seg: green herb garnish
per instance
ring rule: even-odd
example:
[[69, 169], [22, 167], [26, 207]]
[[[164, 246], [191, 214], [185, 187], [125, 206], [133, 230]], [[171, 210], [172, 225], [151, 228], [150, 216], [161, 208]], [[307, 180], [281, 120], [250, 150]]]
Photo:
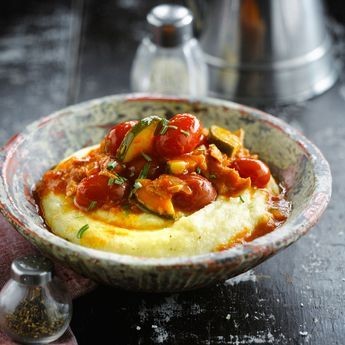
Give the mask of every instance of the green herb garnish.
[[116, 184], [121, 185], [127, 181], [128, 180], [124, 177], [117, 174], [113, 177], [110, 177], [108, 181], [108, 185], [110, 186], [114, 184]]
[[211, 179], [215, 179], [218, 177], [214, 174], [210, 174], [209, 177]]
[[142, 187], [142, 185], [139, 181], [135, 181], [134, 186], [133, 184], [134, 189], [138, 189]]
[[116, 161], [110, 161], [107, 165], [107, 169], [110, 170], [114, 170], [115, 168], [118, 164]]
[[93, 200], [94, 201], [91, 201], [87, 209], [87, 211], [90, 211], [94, 209], [97, 205], [97, 201]]
[[241, 194], [239, 197], [239, 198], [242, 203], [245, 203], [245, 201], [242, 196]]
[[196, 171], [198, 174], [201, 174], [201, 170], [199, 166], [198, 168], [197, 166]]
[[138, 181], [136, 180], [133, 185], [133, 187], [130, 193], [129, 198], [131, 198], [137, 189], [138, 189], [142, 188], [142, 184]]
[[159, 133], [160, 135], [164, 135], [167, 131], [168, 127], [168, 123], [169, 123], [167, 119], [163, 118], [161, 120], [161, 129]]
[[147, 178], [150, 166], [150, 162], [146, 162], [138, 177], [138, 179], [142, 179]]
[[141, 152], [141, 154], [147, 162], [151, 162], [152, 160], [152, 158], [147, 154], [143, 152]]
[[169, 125], [169, 121], [167, 119], [163, 118], [162, 117], [161, 124], [161, 128], [159, 134], [162, 135], [166, 134], [166, 133], [169, 127], [170, 128], [176, 130], [178, 129], [178, 127], [174, 125]]
[[108, 186], [110, 186], [114, 184], [115, 184], [115, 182], [116, 178], [114, 177], [110, 177], [112, 178], [109, 178], [108, 182]]
[[189, 136], [191, 134], [189, 132], [182, 129], [180, 129], [180, 132], [186, 136]]
[[87, 224], [83, 225], [78, 231], [77, 236], [78, 239], [81, 239], [84, 233], [89, 229], [89, 225]]

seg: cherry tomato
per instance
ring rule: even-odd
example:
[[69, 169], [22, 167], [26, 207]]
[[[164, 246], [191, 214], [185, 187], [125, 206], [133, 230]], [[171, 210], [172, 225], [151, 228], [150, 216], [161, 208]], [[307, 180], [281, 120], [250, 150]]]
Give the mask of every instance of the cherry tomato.
[[175, 194], [173, 198], [173, 202], [174, 206], [183, 211], [190, 212], [196, 211], [207, 205], [216, 199], [217, 195], [216, 189], [213, 187], [212, 183], [205, 178], [199, 175], [195, 174], [179, 175], [178, 177], [185, 181], [192, 190], [192, 194], [179, 193]]
[[244, 178], [250, 177], [252, 184], [253, 185], [259, 188], [262, 188], [266, 186], [270, 179], [271, 175], [269, 168], [262, 161], [250, 158], [240, 158], [231, 163], [231, 168], [236, 169], [241, 177]]
[[77, 190], [74, 202], [76, 206], [82, 209], [86, 209], [98, 207], [111, 200], [113, 203], [117, 203], [122, 200], [124, 196], [126, 191], [127, 185], [126, 183], [120, 184], [114, 184], [108, 185], [109, 177], [104, 175], [95, 174], [85, 178], [81, 180], [77, 187]]
[[[121, 202], [121, 200], [125, 198], [128, 194], [128, 182], [125, 182], [121, 184], [117, 184], [115, 183], [109, 186], [108, 187], [108, 200], [112, 202], [113, 204], [117, 204]], [[109, 178], [108, 177], [107, 184], [109, 180]]]
[[110, 129], [110, 130], [104, 139], [104, 151], [111, 156], [114, 157], [116, 156], [116, 152], [123, 140], [125, 136], [131, 128], [132, 128], [139, 122], [137, 121], [127, 121], [116, 125]]
[[162, 134], [158, 134], [155, 138], [155, 148], [158, 154], [168, 159], [193, 151], [199, 144], [202, 138], [202, 127], [198, 119], [194, 116], [185, 112], [184, 114], [177, 114], [170, 119], [166, 132]]

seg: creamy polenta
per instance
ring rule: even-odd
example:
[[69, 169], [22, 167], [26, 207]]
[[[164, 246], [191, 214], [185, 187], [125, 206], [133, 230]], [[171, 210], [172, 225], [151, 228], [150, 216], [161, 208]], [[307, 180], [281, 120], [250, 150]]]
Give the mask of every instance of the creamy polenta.
[[[224, 129], [216, 128], [205, 130], [195, 130], [197, 119], [188, 114], [187, 123], [170, 120], [153, 117], [145, 123], [132, 121], [122, 124], [121, 131], [115, 126], [107, 135], [101, 145], [81, 150], [61, 162], [53, 169], [48, 171], [37, 186], [38, 203], [46, 223], [53, 233], [67, 240], [84, 246], [115, 253], [147, 257], [191, 256], [228, 248], [273, 230], [286, 219], [289, 208], [269, 170], [258, 158], [243, 147], [243, 132], [232, 133]], [[174, 149], [172, 140], [180, 140], [181, 145]], [[188, 141], [194, 134], [194, 142]], [[211, 130], [217, 134], [209, 135]], [[180, 137], [176, 131], [180, 128]], [[162, 142], [157, 141], [158, 136]]]

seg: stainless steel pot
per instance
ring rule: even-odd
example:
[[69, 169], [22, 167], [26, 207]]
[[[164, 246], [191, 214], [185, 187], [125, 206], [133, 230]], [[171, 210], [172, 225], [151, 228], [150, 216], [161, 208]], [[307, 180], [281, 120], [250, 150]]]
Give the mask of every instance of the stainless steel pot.
[[190, 0], [189, 4], [200, 24], [200, 17], [202, 21], [201, 45], [205, 53], [210, 73], [210, 95], [252, 104], [289, 103], [306, 99], [323, 92], [332, 86], [337, 78], [337, 67], [332, 54], [332, 44], [325, 25], [324, 9], [321, 0]]

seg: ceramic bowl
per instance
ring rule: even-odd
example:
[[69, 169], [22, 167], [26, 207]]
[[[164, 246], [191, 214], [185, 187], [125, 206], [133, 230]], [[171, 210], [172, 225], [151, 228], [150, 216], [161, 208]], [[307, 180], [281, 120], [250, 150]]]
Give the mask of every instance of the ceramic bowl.
[[[160, 291], [178, 291], [200, 287], [235, 276], [257, 265], [295, 241], [307, 232], [317, 221], [327, 206], [331, 193], [331, 178], [329, 165], [318, 149], [299, 132], [277, 118], [257, 110], [223, 100], [207, 99], [200, 101], [155, 97], [146, 97], [142, 95], [116, 95], [90, 101], [66, 108], [31, 124], [21, 133], [13, 137], [2, 149], [0, 155], [1, 174], [0, 183], [0, 195], [1, 211], [22, 235], [49, 257], [54, 258], [78, 272], [97, 281], [131, 290]], [[41, 177], [43, 173], [65, 157], [85, 146], [98, 143], [112, 124], [129, 119], [141, 118], [152, 114], [169, 116], [182, 112], [189, 112], [198, 116], [204, 125], [217, 124], [231, 129], [244, 128], [246, 134], [245, 145], [269, 165], [275, 177], [284, 183], [287, 189], [287, 197], [292, 202], [293, 208], [290, 216], [284, 225], [272, 232], [251, 242], [224, 251], [189, 257], [158, 258], [146, 258], [116, 254], [83, 247], [69, 242], [49, 232], [37, 211], [37, 207], [32, 195], [32, 188]]]

